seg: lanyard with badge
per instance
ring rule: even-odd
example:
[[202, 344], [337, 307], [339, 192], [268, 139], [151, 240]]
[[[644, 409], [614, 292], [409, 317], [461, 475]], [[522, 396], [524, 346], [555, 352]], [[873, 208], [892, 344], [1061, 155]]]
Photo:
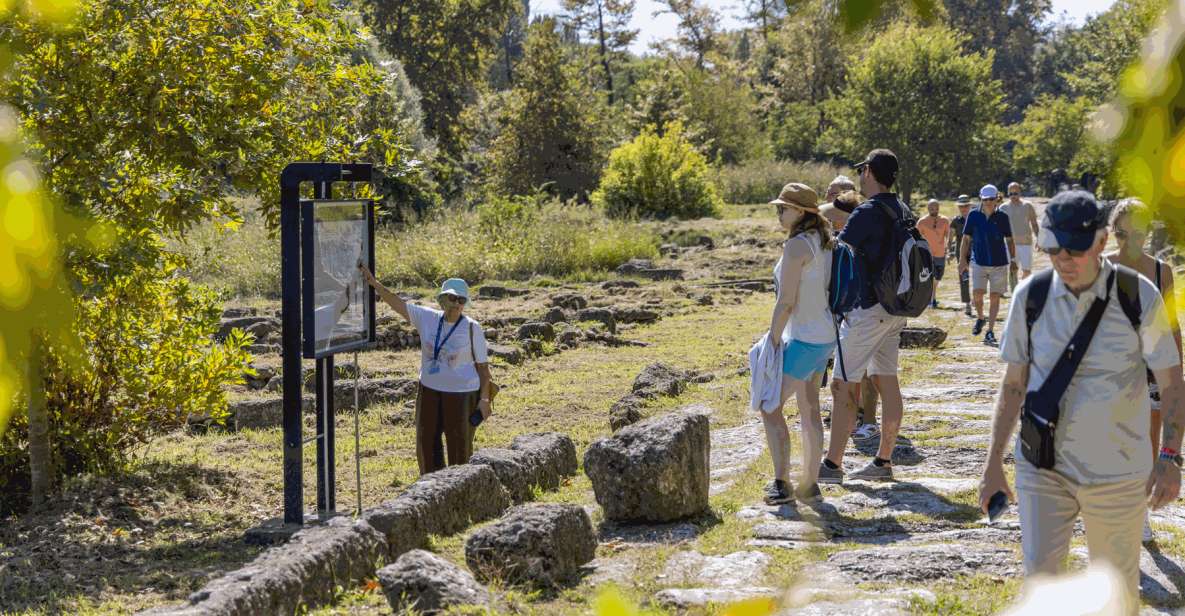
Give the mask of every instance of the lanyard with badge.
[[429, 366], [428, 374], [434, 375], [440, 372], [439, 356], [441, 351], [448, 340], [460, 324], [463, 319], [458, 319], [446, 335], [443, 342], [440, 337], [444, 320], [443, 314], [438, 323], [433, 350], [433, 357]]

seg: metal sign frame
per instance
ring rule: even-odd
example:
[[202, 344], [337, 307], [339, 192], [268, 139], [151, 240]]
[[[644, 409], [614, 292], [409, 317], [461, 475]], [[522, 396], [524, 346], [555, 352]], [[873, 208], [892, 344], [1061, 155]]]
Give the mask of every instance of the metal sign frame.
[[[306, 440], [302, 437], [303, 383], [302, 351], [301, 200], [301, 186], [311, 182], [315, 199], [332, 199], [334, 183], [368, 183], [373, 181], [373, 165], [366, 163], [327, 163], [299, 162], [286, 165], [280, 176], [280, 219], [282, 299], [282, 336], [284, 524], [299, 526], [304, 524], [303, 462], [302, 449]], [[334, 380], [333, 359], [332, 355], [316, 359], [316, 434], [308, 440], [317, 441], [317, 511], [323, 518], [335, 512], [334, 460], [335, 425], [333, 404]]]
[[[366, 264], [371, 272], [375, 272], [375, 252], [374, 241], [375, 237], [374, 204], [373, 200], [316, 199], [301, 201], [302, 220], [301, 224], [302, 246], [302, 323], [307, 324], [315, 324], [315, 317], [313, 245], [315, 238], [315, 210], [319, 204], [340, 204], [355, 203], [363, 206], [367, 229], [367, 244]], [[369, 348], [377, 341], [376, 332], [376, 291], [367, 284], [367, 330], [365, 339], [357, 339], [324, 348], [317, 349], [315, 328], [310, 326], [303, 329], [303, 356], [307, 359], [320, 359], [336, 354]]]

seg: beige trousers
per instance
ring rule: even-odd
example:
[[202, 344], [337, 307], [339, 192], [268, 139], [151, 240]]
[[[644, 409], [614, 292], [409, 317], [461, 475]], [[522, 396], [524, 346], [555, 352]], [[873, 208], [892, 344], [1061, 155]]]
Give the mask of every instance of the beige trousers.
[[1022, 459], [1016, 462], [1016, 489], [1022, 534], [1022, 547], [1026, 575], [1058, 574], [1067, 554], [1076, 518], [1082, 515], [1091, 562], [1108, 562], [1126, 582], [1130, 598], [1139, 598], [1139, 565], [1143, 523], [1146, 509], [1145, 480], [1141, 479], [1095, 485], [1081, 485], [1054, 471], [1037, 469]]

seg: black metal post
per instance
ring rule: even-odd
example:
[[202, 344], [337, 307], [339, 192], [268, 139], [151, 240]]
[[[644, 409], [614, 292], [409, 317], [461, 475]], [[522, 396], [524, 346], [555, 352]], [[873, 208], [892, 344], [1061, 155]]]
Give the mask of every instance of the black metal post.
[[282, 296], [283, 462], [284, 494], [284, 523], [302, 525], [304, 513], [303, 495], [302, 436], [301, 412], [302, 397], [301, 318], [300, 225], [299, 192], [301, 177], [297, 174], [289, 172], [293, 166], [289, 166], [281, 176], [281, 262]]

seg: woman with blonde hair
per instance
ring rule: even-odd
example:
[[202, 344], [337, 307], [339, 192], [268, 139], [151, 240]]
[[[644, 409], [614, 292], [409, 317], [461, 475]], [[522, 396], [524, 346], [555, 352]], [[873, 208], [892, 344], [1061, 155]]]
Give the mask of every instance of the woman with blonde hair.
[[[1151, 212], [1139, 199], [1129, 198], [1121, 201], [1113, 208], [1109, 221], [1112, 233], [1116, 239], [1118, 250], [1105, 256], [1113, 263], [1127, 266], [1152, 281], [1163, 296], [1170, 325], [1180, 354], [1182, 345], [1182, 339], [1174, 301], [1174, 282], [1172, 269], [1170, 265], [1146, 253], [1144, 249], [1151, 225]], [[1158, 387], [1149, 373], [1149, 389], [1152, 400], [1151, 424], [1152, 455], [1155, 460], [1159, 452], [1162, 420]], [[1148, 542], [1155, 539], [1146, 516], [1143, 541]]]
[[797, 495], [801, 498], [817, 498], [820, 494], [816, 481], [822, 457], [823, 430], [819, 401], [819, 383], [836, 345], [834, 326], [827, 302], [827, 287], [834, 243], [829, 223], [820, 214], [815, 191], [801, 183], [786, 184], [778, 198], [769, 203], [776, 206], [780, 225], [788, 234], [781, 257], [774, 270], [777, 298], [767, 339], [782, 348], [780, 401], [776, 408], [761, 413], [774, 467], [775, 479], [765, 489], [765, 502], [772, 505], [788, 502], [793, 498], [789, 474], [791, 452], [788, 427], [783, 414], [784, 404], [792, 393], [797, 399], [803, 438], [803, 474]]

